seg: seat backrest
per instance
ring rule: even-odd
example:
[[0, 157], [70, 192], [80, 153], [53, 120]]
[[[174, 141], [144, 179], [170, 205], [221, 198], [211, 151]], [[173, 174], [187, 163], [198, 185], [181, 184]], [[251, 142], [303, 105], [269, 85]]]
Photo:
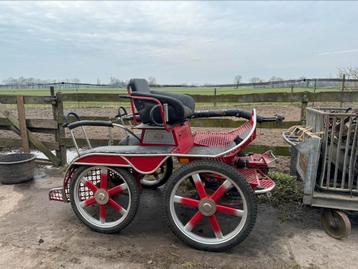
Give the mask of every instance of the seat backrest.
[[150, 93], [150, 89], [147, 80], [143, 79], [131, 79], [129, 82], [128, 86], [131, 90], [133, 92], [139, 92], [146, 93]]
[[[172, 124], [179, 123], [183, 122], [194, 113], [195, 107], [195, 103], [192, 97], [187, 95], [181, 94], [171, 93], [167, 93], [156, 91], [151, 91], [149, 87], [148, 82], [144, 79], [130, 79], [128, 86], [129, 93], [133, 96], [151, 97], [157, 99], [163, 104], [168, 104], [168, 112], [169, 118], [168, 123]], [[135, 107], [139, 114], [142, 122], [151, 124], [162, 123], [162, 118], [159, 107], [154, 103], [149, 101], [139, 100], [134, 100], [133, 102]], [[154, 118], [155, 122], [152, 122]]]

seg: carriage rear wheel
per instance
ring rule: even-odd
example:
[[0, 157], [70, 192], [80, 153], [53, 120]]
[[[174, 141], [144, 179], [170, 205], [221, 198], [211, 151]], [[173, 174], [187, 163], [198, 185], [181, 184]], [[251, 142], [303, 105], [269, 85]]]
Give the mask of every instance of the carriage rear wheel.
[[172, 173], [173, 169], [173, 162], [172, 158], [168, 158], [162, 165], [162, 166], [158, 168], [155, 172], [149, 175], [145, 175], [141, 180], [141, 183], [144, 188], [151, 189], [155, 189], [165, 184], [168, 180]]
[[71, 205], [75, 213], [83, 223], [95, 231], [105, 233], [113, 233], [118, 232], [128, 225], [133, 219], [137, 210], [139, 202], [139, 193], [138, 186], [133, 176], [123, 169], [100, 166], [83, 166], [76, 171], [70, 185], [70, 197]]
[[223, 163], [211, 160], [202, 160], [192, 162], [182, 167], [175, 173], [171, 177], [166, 185], [164, 195], [164, 200], [165, 210], [170, 228], [181, 240], [195, 248], [203, 250], [216, 251], [222, 251], [233, 247], [245, 239], [249, 234], [255, 223], [257, 211], [257, 206], [254, 193], [250, 186], [243, 177], [236, 169]]
[[338, 210], [330, 209], [323, 209], [321, 216], [321, 224], [326, 233], [332, 237], [338, 239], [342, 239], [348, 236], [351, 232], [351, 223], [347, 215], [343, 212]]

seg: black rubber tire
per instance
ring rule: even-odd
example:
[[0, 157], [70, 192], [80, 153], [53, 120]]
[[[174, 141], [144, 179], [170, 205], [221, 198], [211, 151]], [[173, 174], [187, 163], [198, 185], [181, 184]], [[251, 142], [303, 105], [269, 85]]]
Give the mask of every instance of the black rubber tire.
[[123, 169], [119, 168], [111, 167], [107, 167], [114, 170], [121, 175], [125, 179], [128, 186], [128, 189], [131, 193], [131, 203], [129, 211], [125, 219], [119, 224], [113, 227], [109, 228], [104, 228], [98, 227], [90, 223], [81, 215], [76, 206], [74, 200], [74, 188], [77, 180], [79, 180], [79, 177], [82, 172], [91, 166], [80, 166], [75, 172], [72, 178], [70, 185], [70, 200], [71, 206], [73, 210], [79, 219], [87, 226], [93, 230], [97, 232], [108, 234], [117, 233], [126, 227], [134, 218], [136, 214], [139, 204], [139, 193], [140, 193], [138, 185], [134, 177], [130, 173]]
[[336, 239], [343, 239], [347, 237], [348, 237], [351, 232], [351, 223], [347, 215], [347, 214], [342, 211], [333, 209], [323, 209], [321, 215], [321, 225], [322, 227], [328, 235]]
[[172, 158], [168, 158], [164, 163], [167, 167], [165, 172], [162, 178], [157, 183], [149, 185], [144, 183], [142, 183], [143, 188], [148, 189], [155, 189], [165, 184], [168, 180], [172, 174], [173, 170], [173, 160]]
[[[174, 173], [166, 184], [164, 192], [164, 209], [169, 226], [175, 235], [185, 243], [197, 249], [201, 250], [218, 252], [219, 251], [224, 251], [233, 248], [245, 239], [254, 227], [256, 221], [257, 209], [256, 197], [252, 189], [243, 176], [233, 167], [218, 161], [212, 160], [198, 160], [183, 166]], [[171, 215], [170, 208], [170, 199], [171, 193], [177, 182], [188, 174], [197, 170], [210, 170], [218, 172], [227, 176], [234, 181], [241, 190], [246, 200], [248, 213], [246, 222], [241, 230], [235, 237], [228, 241], [220, 244], [213, 245], [203, 244], [193, 240], [183, 233], [175, 224]]]

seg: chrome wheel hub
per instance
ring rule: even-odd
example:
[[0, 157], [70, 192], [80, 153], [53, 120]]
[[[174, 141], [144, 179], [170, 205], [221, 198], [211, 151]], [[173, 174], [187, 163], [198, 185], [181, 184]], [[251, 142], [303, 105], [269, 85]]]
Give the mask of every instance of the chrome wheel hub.
[[209, 199], [202, 199], [199, 204], [199, 206], [198, 208], [201, 214], [205, 216], [211, 216], [215, 214], [216, 210], [216, 204], [213, 200]]
[[98, 189], [96, 193], [95, 192], [95, 197], [96, 201], [99, 205], [103, 205], [107, 204], [109, 200], [109, 196], [107, 191], [103, 189]]

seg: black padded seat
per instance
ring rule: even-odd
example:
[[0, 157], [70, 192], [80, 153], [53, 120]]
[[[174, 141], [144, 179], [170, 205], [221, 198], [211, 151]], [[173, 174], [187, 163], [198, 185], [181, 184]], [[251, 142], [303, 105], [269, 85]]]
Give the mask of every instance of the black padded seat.
[[[145, 79], [131, 79], [128, 86], [131, 90], [132, 95], [135, 96], [152, 97], [157, 99], [163, 104], [168, 104], [168, 108], [169, 124], [183, 123], [186, 119], [193, 115], [195, 108], [195, 101], [191, 96], [183, 94], [171, 93], [167, 93], [158, 91], [154, 91], [150, 90], [148, 83]], [[156, 107], [155, 103], [148, 101], [143, 101], [135, 100], [134, 103], [143, 123], [153, 124], [162, 123], [162, 119], [159, 107]], [[154, 118], [154, 123], [152, 118]]]

